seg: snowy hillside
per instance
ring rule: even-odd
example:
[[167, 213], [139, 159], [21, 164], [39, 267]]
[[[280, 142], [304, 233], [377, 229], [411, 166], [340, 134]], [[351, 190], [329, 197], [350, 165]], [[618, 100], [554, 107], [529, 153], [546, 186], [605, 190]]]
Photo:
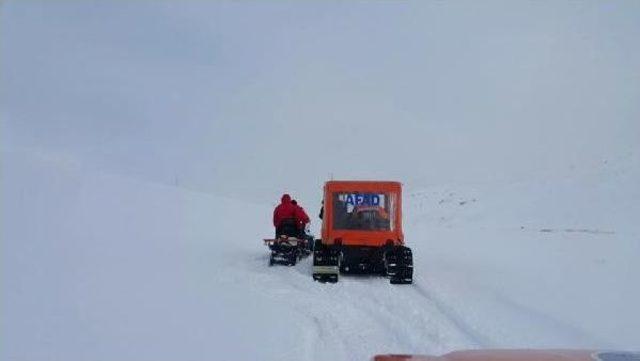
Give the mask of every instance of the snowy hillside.
[[411, 194], [412, 213], [407, 217], [412, 238], [421, 239], [420, 248], [425, 258], [423, 274], [428, 288], [442, 305], [446, 305], [478, 335], [484, 346], [553, 347], [570, 347], [638, 348], [640, 289], [635, 284], [640, 271], [637, 262], [640, 251], [640, 226], [637, 221], [640, 209], [640, 163], [636, 153], [604, 163], [592, 174], [567, 175], [516, 183], [436, 188]]
[[[637, 167], [631, 168], [628, 160], [612, 175], [609, 169], [580, 182], [569, 179], [494, 187], [450, 187], [406, 192], [407, 240], [414, 249], [416, 264], [415, 285], [394, 287], [382, 278], [344, 277], [335, 285], [312, 282], [309, 259], [293, 267], [267, 267], [267, 251], [259, 240], [270, 233], [270, 207], [111, 175], [87, 172], [79, 163], [34, 152], [3, 152], [2, 253], [3, 316], [2, 359], [73, 360], [200, 360], [232, 355], [235, 359], [292, 360], [364, 360], [376, 353], [440, 353], [456, 349], [487, 347], [572, 347], [637, 349], [640, 294], [634, 282], [638, 274], [639, 230], [632, 218], [618, 215], [638, 213]], [[599, 205], [588, 209], [586, 203]]]
[[[0, 361], [366, 360], [376, 353], [441, 353], [466, 348], [523, 347], [640, 349], [640, 112], [640, 1], [250, 1], [40, 1], [0, 0]], [[379, 277], [342, 277], [336, 285], [312, 282], [310, 258], [293, 267], [267, 267], [268, 251], [261, 239], [273, 235], [272, 211], [283, 193], [290, 193], [312, 216], [312, 230], [319, 232], [318, 214], [324, 182], [331, 179], [402, 181], [405, 242], [414, 250], [414, 285], [396, 286]]]

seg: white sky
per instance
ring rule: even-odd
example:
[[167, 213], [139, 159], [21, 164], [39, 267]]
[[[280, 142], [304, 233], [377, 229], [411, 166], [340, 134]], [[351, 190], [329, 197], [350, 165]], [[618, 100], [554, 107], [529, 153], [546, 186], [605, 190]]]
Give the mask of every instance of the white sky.
[[640, 1], [503, 1], [485, 2], [359, 1], [351, 2], [237, 1], [168, 2], [148, 1], [7, 1], [0, 5], [0, 108], [3, 148], [27, 147], [71, 157], [91, 168], [172, 184], [177, 177], [181, 185], [223, 194], [277, 201], [280, 191], [288, 191], [310, 202], [319, 200], [321, 184], [332, 174], [335, 178], [387, 178], [418, 186], [452, 182], [485, 181], [498, 178], [517, 179], [590, 167], [603, 160], [638, 150], [640, 134]]

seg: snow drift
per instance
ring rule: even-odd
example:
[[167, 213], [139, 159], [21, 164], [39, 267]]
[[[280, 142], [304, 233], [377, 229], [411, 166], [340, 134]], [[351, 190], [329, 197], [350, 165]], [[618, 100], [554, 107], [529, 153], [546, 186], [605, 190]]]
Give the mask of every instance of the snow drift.
[[2, 359], [75, 360], [196, 360], [218, 358], [281, 360], [363, 360], [375, 353], [439, 353], [462, 348], [501, 347], [544, 347], [637, 348], [639, 293], [634, 281], [638, 274], [638, 227], [631, 216], [638, 213], [637, 168], [632, 158], [619, 161], [617, 169], [605, 169], [586, 178], [487, 186], [463, 186], [406, 191], [406, 238], [415, 251], [415, 286], [391, 286], [384, 278], [343, 277], [336, 286], [312, 282], [309, 259], [294, 267], [267, 267], [267, 251], [259, 240], [270, 233], [270, 205], [256, 204], [113, 175], [90, 172], [74, 160], [41, 152], [4, 150], [2, 172]]
[[[640, 2], [414, 2], [36, 1], [0, 1], [0, 360], [301, 360], [365, 360], [375, 353], [440, 353], [463, 348], [508, 347], [570, 347], [640, 349], [640, 291], [636, 284], [640, 270], [640, 137], [640, 46]], [[292, 268], [267, 266], [267, 251], [260, 239], [272, 235], [271, 212], [282, 192], [290, 192], [314, 216], [318, 214], [322, 182], [330, 178], [398, 180], [404, 183], [405, 239], [414, 252], [415, 285], [399, 288], [378, 277], [344, 277], [334, 286], [311, 282], [309, 259]]]

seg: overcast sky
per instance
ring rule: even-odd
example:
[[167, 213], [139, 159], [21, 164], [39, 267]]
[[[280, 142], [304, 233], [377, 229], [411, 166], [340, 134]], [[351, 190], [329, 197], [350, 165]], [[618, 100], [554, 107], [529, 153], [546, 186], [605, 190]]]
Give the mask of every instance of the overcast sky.
[[416, 187], [435, 184], [514, 179], [584, 168], [638, 149], [640, 134], [640, 1], [437, 1], [270, 2], [174, 1], [5, 1], [0, 7], [0, 109], [3, 149], [28, 148], [74, 158], [87, 167], [170, 184], [176, 180], [182, 185], [218, 193], [267, 200], [286, 190], [312, 201], [327, 178], [392, 178]]

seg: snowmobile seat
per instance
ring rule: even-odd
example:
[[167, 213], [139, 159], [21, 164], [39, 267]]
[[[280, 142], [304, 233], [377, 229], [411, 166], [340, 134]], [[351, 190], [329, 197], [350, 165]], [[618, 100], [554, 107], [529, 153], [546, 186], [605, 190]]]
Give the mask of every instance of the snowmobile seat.
[[300, 230], [298, 229], [298, 225], [296, 219], [292, 218], [287, 218], [282, 221], [280, 225], [276, 230], [276, 239], [283, 235], [290, 237], [300, 237]]

